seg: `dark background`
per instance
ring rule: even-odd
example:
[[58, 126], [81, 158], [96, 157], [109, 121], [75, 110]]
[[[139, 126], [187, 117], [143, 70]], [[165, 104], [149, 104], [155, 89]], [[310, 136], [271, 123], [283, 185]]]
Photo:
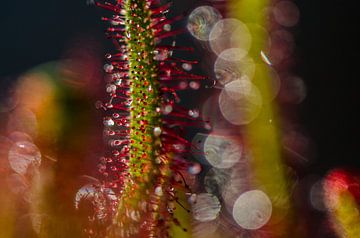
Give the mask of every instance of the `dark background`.
[[307, 84], [308, 94], [301, 111], [304, 124], [316, 143], [318, 166], [324, 169], [339, 165], [354, 166], [360, 166], [358, 154], [359, 142], [358, 136], [359, 132], [359, 107], [358, 70], [359, 60], [357, 59], [359, 42], [359, 20], [354, 1], [297, 1], [301, 14], [300, 33], [298, 37], [298, 46], [300, 60], [299, 71]]
[[[358, 57], [360, 27], [355, 2], [335, 0], [301, 0], [295, 1], [300, 10], [301, 18], [296, 33], [297, 49], [296, 53], [297, 61], [294, 71], [303, 78], [307, 86], [307, 96], [304, 102], [297, 108], [298, 120], [314, 143], [315, 159], [313, 164], [306, 169], [305, 173], [322, 175], [331, 168], [340, 167], [360, 168], [360, 159], [358, 154], [359, 142], [359, 112], [360, 105], [358, 84], [360, 69]], [[57, 60], [64, 56], [64, 52], [74, 38], [88, 38], [98, 42], [105, 42], [102, 32], [103, 27], [99, 19], [101, 13], [93, 6], [86, 6], [86, 1], [62, 0], [18, 0], [14, 1], [3, 1], [0, 6], [0, 27], [1, 31], [0, 44], [0, 100], [6, 99], [6, 91], [20, 74], [42, 63]], [[191, 9], [191, 4], [200, 5], [198, 1], [180, 1], [176, 5], [182, 7], [176, 10], [180, 12]], [[99, 58], [105, 50], [107, 43], [103, 43], [103, 48], [99, 52]]]

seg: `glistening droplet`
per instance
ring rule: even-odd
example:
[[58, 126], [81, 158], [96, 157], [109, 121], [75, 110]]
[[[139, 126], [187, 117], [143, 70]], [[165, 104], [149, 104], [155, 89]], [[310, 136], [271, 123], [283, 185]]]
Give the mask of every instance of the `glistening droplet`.
[[33, 166], [36, 168], [40, 166], [41, 160], [41, 154], [39, 150], [33, 143], [26, 141], [21, 141], [14, 143], [10, 150], [8, 155], [8, 159], [10, 164], [10, 166], [16, 173], [24, 175], [27, 171], [29, 167], [29, 166]]

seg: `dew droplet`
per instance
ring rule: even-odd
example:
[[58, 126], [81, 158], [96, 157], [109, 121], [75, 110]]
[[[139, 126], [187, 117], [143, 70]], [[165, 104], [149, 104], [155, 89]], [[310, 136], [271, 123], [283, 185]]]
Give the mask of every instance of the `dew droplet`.
[[161, 132], [161, 128], [159, 127], [155, 127], [153, 132], [155, 136], [160, 136], [162, 131]]
[[162, 51], [158, 51], [155, 53], [154, 60], [159, 61], [163, 61], [167, 59], [169, 57], [170, 53], [168, 50], [160, 50]]
[[192, 211], [194, 219], [199, 221], [204, 222], [215, 220], [218, 216], [220, 212], [221, 208], [221, 205], [217, 197], [211, 194], [207, 193], [200, 193], [202, 194], [198, 194], [196, 199], [196, 203], [192, 203]]
[[198, 90], [200, 87], [200, 83], [195, 81], [191, 81], [189, 84], [190, 88], [196, 90]]
[[187, 26], [187, 28], [191, 34], [192, 35], [199, 40], [205, 41], [209, 40], [209, 35], [213, 27], [222, 17], [220, 13], [214, 8], [210, 6], [200, 6], [192, 11], [189, 16]]
[[125, 9], [121, 9], [120, 12], [120, 14], [125, 16], [127, 12]]
[[163, 191], [161, 186], [158, 186], [156, 187], [154, 193], [155, 191], [155, 195], [160, 196], [164, 195], [163, 194]]
[[192, 65], [188, 63], [183, 63], [182, 66], [183, 69], [187, 71], [190, 71], [192, 69]]
[[114, 67], [112, 64], [105, 64], [103, 67], [104, 71], [107, 73], [111, 73], [113, 71]]
[[38, 168], [40, 166], [41, 160], [41, 154], [39, 150], [33, 143], [26, 141], [20, 141], [15, 143], [14, 143], [9, 152], [8, 158], [10, 165], [11, 168], [17, 173], [22, 175], [26, 174], [27, 170], [28, 170], [29, 166], [34, 166], [34, 168]]
[[200, 173], [202, 169], [200, 164], [199, 163], [195, 163], [188, 168], [188, 172], [193, 175], [199, 174]]
[[194, 118], [198, 118], [199, 116], [199, 111], [196, 109], [192, 110], [190, 110], [188, 111], [188, 115]]
[[188, 87], [188, 83], [185, 81], [183, 81], [178, 84], [180, 85], [178, 85], [180, 90], [183, 90], [187, 88]]
[[164, 24], [163, 29], [164, 31], [168, 31], [168, 33], [171, 29], [171, 25], [169, 24]]
[[172, 106], [168, 104], [169, 105], [165, 105], [163, 112], [165, 115], [166, 115], [172, 112], [173, 108]]
[[110, 118], [105, 118], [103, 122], [105, 126], [109, 126], [110, 127], [115, 125], [115, 122]]
[[117, 89], [116, 85], [112, 84], [108, 84], [106, 87], [106, 92], [109, 93], [115, 93], [116, 91], [116, 87]]
[[[89, 213], [88, 219], [95, 220], [102, 220], [106, 219], [110, 220], [114, 213], [114, 207], [117, 203], [117, 198], [115, 194], [112, 189], [103, 187], [99, 185], [91, 184], [86, 184], [78, 190], [75, 196], [75, 208], [81, 210], [85, 209], [86, 212]], [[92, 206], [90, 210], [87, 210], [89, 205]]]

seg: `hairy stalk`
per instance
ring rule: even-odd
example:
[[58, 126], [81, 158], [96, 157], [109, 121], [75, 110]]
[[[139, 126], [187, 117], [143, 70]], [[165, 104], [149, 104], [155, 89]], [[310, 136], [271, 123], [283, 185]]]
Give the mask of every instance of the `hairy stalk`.
[[111, 25], [106, 31], [107, 37], [112, 40], [117, 50], [116, 54], [107, 54], [106, 58], [108, 62], [104, 67], [108, 81], [107, 90], [111, 99], [106, 103], [101, 103], [97, 106], [104, 109], [108, 115], [104, 118], [105, 132], [110, 151], [102, 160], [107, 166], [101, 166], [101, 171], [107, 178], [106, 186], [118, 191], [119, 201], [114, 205], [116, 209], [112, 224], [107, 231], [109, 237], [169, 237], [169, 228], [171, 223], [181, 226], [173, 213], [178, 199], [174, 188], [177, 183], [175, 177], [180, 171], [186, 169], [188, 165], [187, 161], [175, 159], [174, 155], [181, 155], [188, 152], [189, 143], [179, 135], [182, 125], [201, 125], [201, 121], [196, 120], [197, 114], [192, 114], [175, 104], [179, 99], [172, 83], [178, 84], [179, 80], [199, 80], [203, 77], [187, 73], [177, 67], [178, 63], [193, 64], [197, 61], [188, 61], [171, 57], [173, 50], [182, 50], [191, 51], [191, 48], [168, 45], [158, 46], [160, 40], [182, 32], [182, 30], [171, 30], [171, 23], [181, 18], [166, 19], [165, 15], [171, 4], [159, 5], [153, 0], [119, 0], [115, 3], [103, 2], [96, 5], [110, 11], [114, 15], [101, 18]]

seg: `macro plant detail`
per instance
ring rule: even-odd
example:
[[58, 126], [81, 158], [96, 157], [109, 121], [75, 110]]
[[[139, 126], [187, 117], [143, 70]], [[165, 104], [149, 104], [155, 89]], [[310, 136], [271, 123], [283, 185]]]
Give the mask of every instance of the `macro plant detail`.
[[180, 82], [185, 83], [190, 80], [195, 84], [204, 77], [186, 72], [177, 65], [181, 64], [189, 69], [195, 62], [172, 57], [173, 51], [179, 50], [192, 51], [192, 48], [176, 46], [174, 41], [171, 45], [160, 45], [161, 40], [182, 32], [184, 30], [171, 30], [171, 23], [181, 18], [166, 19], [166, 14], [172, 4], [158, 5], [156, 1], [144, 0], [127, 0], [114, 3], [104, 2], [97, 2], [96, 5], [111, 12], [111, 16], [101, 18], [110, 25], [106, 30], [106, 36], [113, 41], [117, 53], [105, 55], [107, 62], [104, 67], [107, 82], [106, 91], [109, 95], [109, 101], [104, 103], [98, 103], [96, 107], [104, 109], [107, 114], [104, 118], [104, 132], [110, 152], [101, 159], [100, 166], [101, 172], [108, 178], [105, 186], [115, 190], [119, 197], [119, 201], [113, 204], [116, 210], [113, 220], [114, 224], [109, 227], [109, 237], [169, 237], [168, 231], [170, 224], [181, 225], [173, 212], [179, 203], [175, 189], [182, 182], [184, 191], [189, 190], [181, 171], [187, 168], [191, 164], [180, 156], [189, 151], [190, 143], [181, 137], [184, 125], [195, 125], [200, 126], [205, 123], [198, 119], [199, 115], [195, 112], [187, 110], [176, 104], [180, 101], [176, 91]]
[[[350, 61], [333, 60], [348, 58], [342, 52], [352, 52], [355, 44], [348, 35], [357, 27], [342, 14], [345, 6], [329, 2], [282, 0], [143, 0], [21, 1], [2, 3], [0, 24], [2, 28], [1, 50], [3, 58], [0, 79], [0, 238], [84, 237], [91, 238], [236, 238], [321, 237], [358, 238], [360, 231], [360, 178], [356, 158], [356, 143], [345, 134], [357, 120], [348, 120], [356, 111], [349, 99], [358, 94], [347, 80], [354, 76]], [[343, 105], [339, 104], [343, 95], [347, 97]], [[24, 18], [28, 27], [22, 29]]]

